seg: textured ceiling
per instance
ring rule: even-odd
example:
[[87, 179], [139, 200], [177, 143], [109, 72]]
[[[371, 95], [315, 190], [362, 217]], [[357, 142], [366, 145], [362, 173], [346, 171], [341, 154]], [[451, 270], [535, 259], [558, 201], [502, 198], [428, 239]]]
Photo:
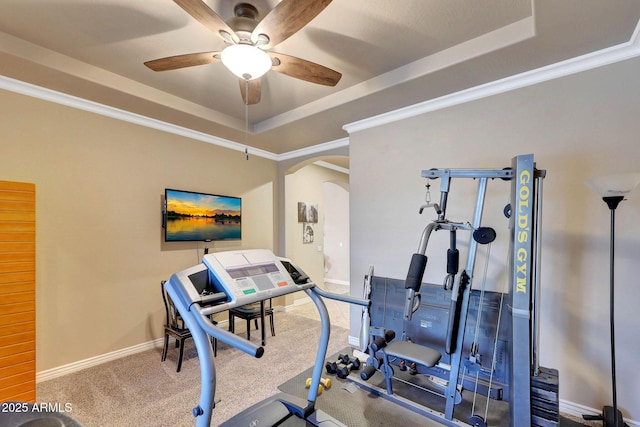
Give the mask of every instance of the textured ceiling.
[[[636, 0], [545, 0], [532, 2], [524, 0], [335, 0], [308, 25], [272, 50], [328, 66], [344, 75], [335, 87], [320, 86], [271, 71], [262, 80], [262, 102], [248, 107], [249, 135], [245, 135], [245, 110], [237, 79], [220, 63], [155, 73], [142, 64], [148, 60], [185, 53], [220, 50], [225, 46], [221, 39], [195, 20], [171, 0], [1, 0], [0, 5], [0, 74], [5, 76], [229, 140], [279, 154], [346, 137], [345, 124], [623, 43], [629, 40], [640, 18], [640, 3]], [[207, 0], [207, 4], [223, 18], [231, 17], [237, 0]], [[275, 6], [275, 0], [251, 0], [262, 16]]]

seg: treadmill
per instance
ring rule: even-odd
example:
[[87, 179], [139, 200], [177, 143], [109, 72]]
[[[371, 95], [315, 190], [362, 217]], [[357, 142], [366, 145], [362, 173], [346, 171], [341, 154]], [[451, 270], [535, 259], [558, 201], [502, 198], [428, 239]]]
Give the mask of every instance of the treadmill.
[[286, 426], [290, 425], [332, 427], [347, 427], [325, 412], [314, 408], [328, 345], [330, 330], [329, 316], [322, 298], [327, 298], [367, 307], [371, 301], [354, 297], [326, 292], [316, 286], [303, 271], [288, 259], [277, 257], [267, 249], [251, 249], [205, 254], [202, 263], [174, 274], [164, 285], [167, 291], [192, 334], [200, 362], [202, 384], [199, 405], [192, 410], [198, 427], [207, 427], [211, 425], [216, 383], [213, 351], [208, 336], [214, 337], [259, 359], [264, 353], [264, 348], [214, 325], [208, 316], [237, 307], [296, 292], [303, 291], [312, 299], [320, 315], [321, 333], [312, 374], [307, 400], [283, 393], [275, 395], [244, 410], [221, 425], [226, 426], [250, 425], [263, 427], [279, 425]]

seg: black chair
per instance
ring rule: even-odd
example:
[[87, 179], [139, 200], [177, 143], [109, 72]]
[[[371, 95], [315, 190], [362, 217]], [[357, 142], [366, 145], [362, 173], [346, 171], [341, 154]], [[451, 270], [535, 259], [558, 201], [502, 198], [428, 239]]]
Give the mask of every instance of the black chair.
[[[162, 356], [162, 361], [163, 363], [166, 359], [169, 343], [169, 336], [175, 338], [176, 342], [176, 347], [179, 347], [179, 356], [177, 368], [177, 372], [180, 372], [183, 358], [184, 348], [184, 344], [187, 339], [192, 337], [191, 333], [188, 328], [184, 325], [184, 322], [170, 297], [167, 293], [164, 286], [166, 281], [161, 281], [161, 287], [163, 300], [165, 308], [165, 313], [166, 319], [164, 327], [164, 344]], [[217, 340], [213, 339], [213, 345], [214, 355], [217, 355]]]
[[274, 311], [272, 305], [272, 300], [268, 299], [268, 306], [265, 306], [265, 301], [250, 304], [235, 308], [229, 310], [229, 331], [233, 333], [235, 332], [235, 317], [245, 319], [247, 323], [247, 339], [250, 340], [251, 320], [254, 320], [256, 329], [258, 329], [258, 319], [261, 319], [261, 331], [262, 345], [265, 346], [265, 316], [270, 317], [270, 323], [271, 335], [275, 336], [274, 320], [273, 315]]

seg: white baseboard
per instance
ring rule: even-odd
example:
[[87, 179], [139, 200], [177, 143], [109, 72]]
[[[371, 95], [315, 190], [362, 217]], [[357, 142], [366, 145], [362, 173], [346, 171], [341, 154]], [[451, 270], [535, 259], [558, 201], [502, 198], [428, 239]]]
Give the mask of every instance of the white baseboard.
[[298, 306], [313, 302], [310, 297], [305, 297], [294, 300], [293, 303], [285, 306], [279, 306], [275, 307], [275, 311], [291, 312], [295, 310]]
[[82, 360], [54, 368], [42, 371], [36, 373], [36, 383], [52, 379], [79, 371], [127, 356], [155, 348], [163, 346], [163, 337], [140, 344], [101, 355]]
[[348, 281], [333, 279], [328, 279], [327, 278], [323, 279], [324, 282], [329, 283], [346, 286], [350, 286], [350, 282]]
[[[162, 348], [164, 343], [164, 338], [159, 338], [154, 340], [111, 352], [101, 355], [82, 360], [50, 369], [42, 371], [36, 373], [36, 383], [42, 382], [86, 369], [95, 366], [155, 348]], [[218, 322], [218, 326], [225, 328], [228, 324], [228, 320]]]
[[[36, 373], [36, 383], [42, 382], [69, 374], [121, 358], [155, 348], [163, 346], [163, 338], [159, 338], [154, 340], [86, 359], [42, 371]], [[306, 297], [295, 300], [292, 305], [273, 307], [278, 311], [282, 311], [286, 312], [293, 311], [297, 306], [313, 302], [310, 297]], [[218, 322], [218, 326], [224, 328], [228, 325], [228, 319]]]
[[588, 407], [575, 403], [560, 399], [559, 403], [560, 411], [567, 414], [579, 417], [583, 415], [597, 415], [601, 413], [601, 411]]
[[348, 340], [349, 345], [350, 345], [356, 348], [360, 348], [360, 338], [358, 337], [350, 336], [349, 335]]
[[[572, 402], [560, 399], [559, 404], [559, 408], [561, 412], [569, 415], [580, 417], [583, 415], [599, 415], [602, 413], [602, 409], [596, 409], [592, 408]], [[632, 420], [624, 419], [625, 423], [631, 427], [640, 427], [640, 422]]]

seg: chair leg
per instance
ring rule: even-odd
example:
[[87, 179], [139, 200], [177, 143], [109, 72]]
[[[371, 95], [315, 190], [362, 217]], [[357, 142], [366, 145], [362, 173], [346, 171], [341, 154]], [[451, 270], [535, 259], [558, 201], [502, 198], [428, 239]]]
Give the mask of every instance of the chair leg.
[[180, 345], [179, 358], [176, 372], [180, 372], [183, 358], [184, 348], [184, 339], [182, 340], [180, 340]]
[[169, 342], [169, 336], [166, 332], [164, 338], [164, 343], [162, 356], [161, 361], [163, 362], [166, 360]]
[[274, 320], [273, 313], [271, 313], [270, 316], [270, 321], [271, 335], [274, 336], [275, 336]]
[[229, 310], [229, 324], [228, 329], [231, 333], [235, 333], [235, 317]]
[[247, 319], [247, 340], [251, 341], [250, 340], [250, 329], [251, 323], [250, 319]]

